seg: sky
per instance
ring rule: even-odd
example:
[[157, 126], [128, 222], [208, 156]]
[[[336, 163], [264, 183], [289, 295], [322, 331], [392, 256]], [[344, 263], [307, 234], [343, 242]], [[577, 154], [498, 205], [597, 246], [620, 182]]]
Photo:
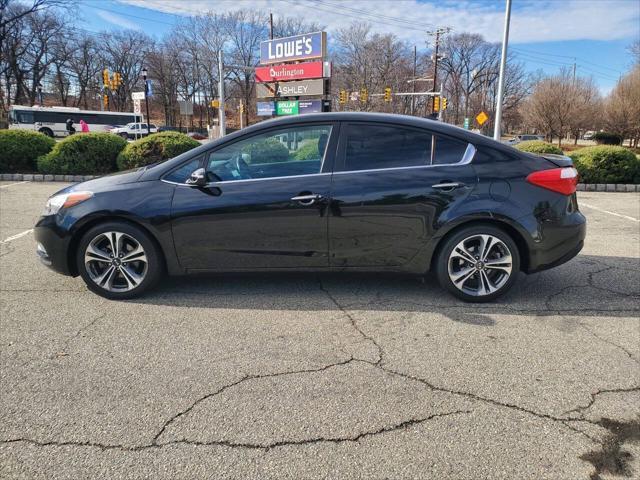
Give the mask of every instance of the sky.
[[[392, 33], [420, 49], [426, 48], [431, 38], [426, 33], [440, 27], [451, 27], [452, 32], [469, 32], [482, 34], [488, 41], [501, 42], [504, 22], [505, 0], [78, 0], [76, 14], [83, 29], [94, 31], [121, 29], [137, 29], [159, 38], [184, 16], [202, 14], [210, 11], [221, 13], [242, 8], [273, 13], [276, 23], [279, 16], [299, 16], [327, 27], [329, 45], [332, 32], [355, 21], [368, 21], [376, 33]], [[578, 76], [593, 76], [604, 95], [611, 90], [620, 76], [630, 68], [632, 62], [627, 47], [640, 36], [640, 0], [513, 0], [510, 29], [509, 48], [525, 66], [528, 71], [541, 70], [547, 74], [557, 73], [561, 67], [573, 68], [575, 62]]]

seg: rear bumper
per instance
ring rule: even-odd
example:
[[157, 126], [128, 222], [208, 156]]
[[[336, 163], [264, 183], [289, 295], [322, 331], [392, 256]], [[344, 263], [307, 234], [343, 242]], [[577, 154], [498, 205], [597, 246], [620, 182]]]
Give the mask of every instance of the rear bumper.
[[553, 222], [543, 222], [538, 225], [538, 241], [534, 243], [530, 251], [529, 261], [525, 273], [534, 273], [560, 265], [572, 259], [583, 249], [586, 232], [586, 219], [579, 211], [565, 216], [561, 220]]

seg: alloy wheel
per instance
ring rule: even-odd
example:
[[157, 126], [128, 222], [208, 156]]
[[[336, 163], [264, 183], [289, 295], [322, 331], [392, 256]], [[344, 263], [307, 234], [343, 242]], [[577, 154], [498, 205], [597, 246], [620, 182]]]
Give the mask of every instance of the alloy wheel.
[[512, 273], [512, 266], [513, 262], [511, 252], [505, 243], [495, 236], [486, 234], [478, 234], [467, 237], [457, 244], [450, 253], [448, 261], [448, 274], [451, 281], [458, 289], [466, 294], [474, 296], [484, 296], [492, 294], [497, 291], [506, 284]]
[[84, 258], [85, 268], [91, 280], [99, 287], [111, 292], [125, 292], [133, 290], [143, 282], [148, 270], [148, 262], [146, 253], [140, 242], [130, 235], [122, 232], [110, 231], [99, 234], [91, 240], [85, 251]]

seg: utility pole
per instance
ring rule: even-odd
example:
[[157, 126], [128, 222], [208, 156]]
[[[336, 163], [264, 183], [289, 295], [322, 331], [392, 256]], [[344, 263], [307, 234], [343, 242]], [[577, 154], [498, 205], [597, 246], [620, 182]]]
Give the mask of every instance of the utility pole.
[[[430, 35], [435, 35], [435, 46], [434, 65], [434, 69], [433, 84], [432, 91], [436, 92], [437, 82], [438, 65], [439, 57], [438, 55], [439, 51], [440, 39], [441, 35], [448, 33], [451, 29], [448, 27], [441, 27], [434, 30], [436, 31], [426, 32]], [[432, 107], [431, 114], [435, 113], [435, 102], [436, 101], [432, 100]]]
[[270, 40], [273, 40], [273, 15], [274, 14], [270, 13], [270, 37], [269, 35]]
[[[413, 70], [413, 74], [412, 78], [415, 79], [417, 74], [417, 47], [418, 46], [414, 45], [414, 49]], [[413, 96], [411, 97], [410, 114], [414, 116], [415, 101], [415, 97]], [[415, 82], [412, 82], [412, 90], [414, 94], [415, 92]]]
[[506, 4], [504, 28], [500, 66], [498, 87], [496, 111], [493, 140], [500, 141], [501, 137], [501, 124], [504, 88], [504, 78], [505, 74], [507, 53], [511, 7], [511, 0], [506, 0]]
[[219, 84], [218, 88], [219, 96], [219, 119], [220, 137], [226, 135], [225, 108], [224, 76], [223, 55], [223, 51], [221, 48], [218, 52]]

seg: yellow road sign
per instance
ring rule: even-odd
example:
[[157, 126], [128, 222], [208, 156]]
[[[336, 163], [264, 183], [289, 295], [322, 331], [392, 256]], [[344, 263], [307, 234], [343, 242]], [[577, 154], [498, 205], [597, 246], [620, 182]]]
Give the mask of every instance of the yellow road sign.
[[481, 126], [489, 119], [488, 115], [483, 111], [481, 111], [475, 118], [478, 124]]

